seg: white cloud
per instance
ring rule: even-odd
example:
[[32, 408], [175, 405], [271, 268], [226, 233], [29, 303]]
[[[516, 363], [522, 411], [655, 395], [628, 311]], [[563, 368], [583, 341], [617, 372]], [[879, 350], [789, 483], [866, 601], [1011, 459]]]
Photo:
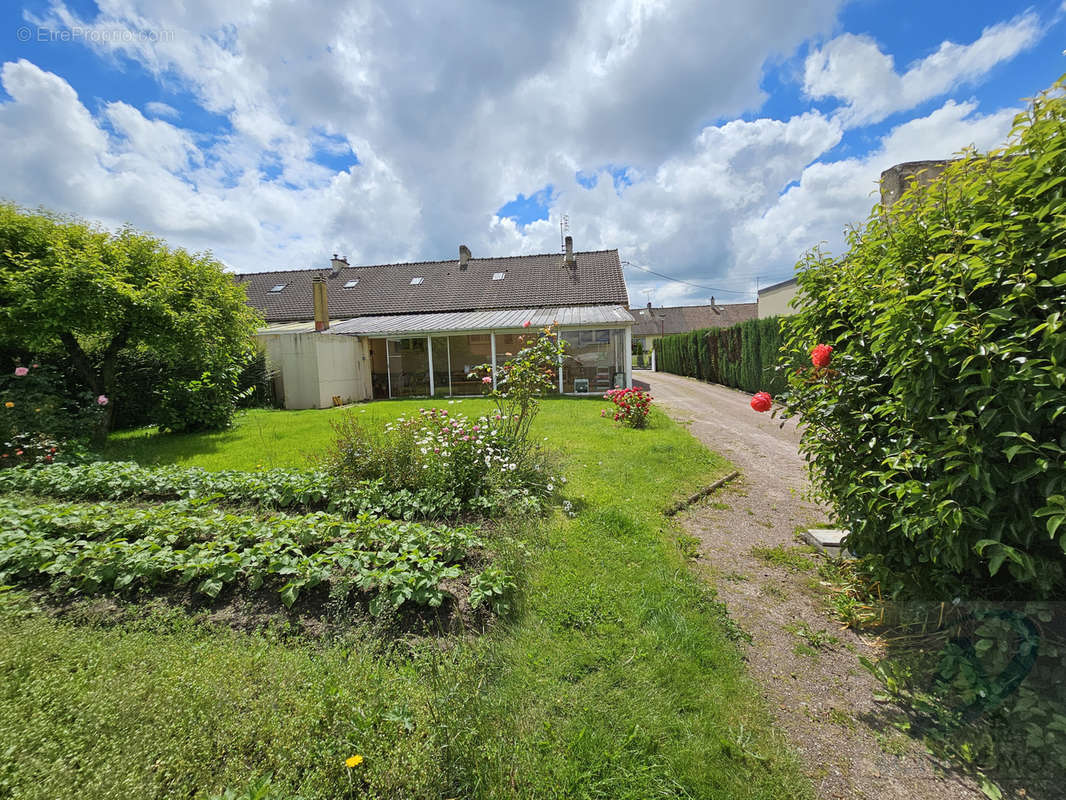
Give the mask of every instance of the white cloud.
[[[12, 100], [0, 103], [0, 168], [7, 197], [28, 205], [43, 204], [115, 225], [127, 221], [193, 249], [209, 248], [240, 271], [324, 265], [334, 251], [357, 263], [453, 257], [461, 241], [481, 255], [558, 250], [560, 213], [568, 213], [578, 249], [619, 248], [627, 260], [713, 288], [706, 291], [636, 273], [630, 275], [634, 302], [642, 301], [641, 289], [657, 286], [656, 303], [740, 299], [720, 289], [749, 290], [756, 276], [787, 270], [808, 245], [867, 213], [880, 162], [905, 154], [914, 159], [946, 154], [1003, 126], [998, 115], [980, 117], [972, 104], [948, 104], [934, 115], [895, 128], [870, 159], [821, 163], [841, 139], [846, 119], [808, 111], [786, 119], [734, 119], [761, 107], [763, 69], [834, 25], [837, 0], [797, 3], [769, 0], [727, 5], [710, 14], [701, 0], [592, 0], [575, 9], [570, 3], [512, 4], [473, 0], [457, 8], [419, 2], [318, 3], [312, 15], [296, 0], [265, 4], [256, 0], [99, 0], [100, 16], [86, 22], [59, 5], [43, 23], [169, 34], [93, 43], [102, 57], [137, 61], [169, 91], [229, 120], [228, 129], [211, 137], [188, 129], [171, 105], [146, 102], [143, 113], [124, 101], [120, 85], [89, 111], [66, 81], [25, 61], [4, 65], [0, 78]], [[493, 213], [520, 193], [529, 196], [552, 184], [551, 217], [522, 227]], [[623, 167], [633, 184], [617, 189], [606, 170], [591, 190], [577, 184], [575, 172]], [[1014, 46], [988, 31], [970, 61], [983, 63]], [[343, 157], [349, 147], [360, 162], [339, 172], [315, 161], [322, 151]], [[916, 67], [929, 85], [944, 80], [931, 57]], [[887, 56], [877, 75], [900, 80]], [[817, 75], [823, 90], [837, 92], [829, 73]]]
[[151, 101], [145, 104], [145, 111], [155, 117], [164, 117], [172, 119], [176, 119], [180, 117], [180, 113], [173, 107], [165, 103], [157, 101]]
[[848, 127], [880, 121], [894, 112], [910, 109], [925, 101], [949, 92], [960, 84], [972, 82], [987, 74], [994, 66], [1009, 60], [1038, 41], [1044, 32], [1038, 16], [1030, 11], [1006, 22], [987, 27], [975, 42], [965, 45], [944, 41], [935, 52], [915, 63], [902, 74], [896, 72], [893, 57], [882, 52], [876, 42], [868, 36], [845, 34], [837, 37], [807, 57], [804, 75], [804, 90], [812, 99], [839, 98], [846, 104], [838, 113]]

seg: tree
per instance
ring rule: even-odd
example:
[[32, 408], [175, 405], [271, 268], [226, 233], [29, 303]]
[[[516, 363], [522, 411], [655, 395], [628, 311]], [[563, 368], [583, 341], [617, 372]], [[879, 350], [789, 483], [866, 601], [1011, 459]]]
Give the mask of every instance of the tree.
[[[209, 384], [215, 391], [228, 383], [254, 350], [252, 336], [261, 319], [246, 303], [244, 291], [209, 253], [195, 254], [167, 247], [162, 240], [126, 227], [114, 234], [81, 220], [41, 210], [30, 212], [10, 204], [0, 204], [0, 344], [41, 352], [61, 350], [68, 355], [75, 370], [94, 395], [113, 396], [120, 352], [148, 351], [168, 367], [168, 374], [160, 375], [160, 384], [193, 380]], [[92, 438], [102, 444], [111, 428], [116, 405], [108, 403]]]

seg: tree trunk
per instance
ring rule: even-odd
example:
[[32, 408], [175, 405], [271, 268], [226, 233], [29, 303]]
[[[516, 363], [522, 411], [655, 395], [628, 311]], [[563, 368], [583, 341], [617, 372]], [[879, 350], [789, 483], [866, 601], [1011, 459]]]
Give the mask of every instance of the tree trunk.
[[114, 403], [113, 390], [115, 379], [115, 363], [117, 355], [125, 345], [128, 339], [129, 330], [125, 328], [119, 331], [104, 351], [99, 370], [94, 369], [92, 363], [72, 333], [66, 332], [60, 334], [60, 338], [70, 355], [76, 370], [92, 391], [95, 403], [100, 396], [106, 397], [107, 401], [92, 434], [92, 446], [98, 448], [105, 444], [114, 420]]

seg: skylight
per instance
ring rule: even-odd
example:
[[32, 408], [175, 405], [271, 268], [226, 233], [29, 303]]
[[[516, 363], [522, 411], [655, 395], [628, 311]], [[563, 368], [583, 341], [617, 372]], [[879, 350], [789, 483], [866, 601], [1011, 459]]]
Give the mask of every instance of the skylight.
[[418, 285], [423, 283], [425, 277], [415, 277], [410, 280], [410, 285]]
[[345, 289], [349, 289], [353, 288], [358, 285], [360, 279], [354, 279], [346, 282], [343, 287]]
[[503, 280], [507, 274], [504, 272], [497, 272], [493, 274], [492, 280], [496, 281], [499, 280]]
[[285, 288], [286, 288], [287, 284], [278, 284], [273, 286], [269, 291], [275, 293], [280, 292]]

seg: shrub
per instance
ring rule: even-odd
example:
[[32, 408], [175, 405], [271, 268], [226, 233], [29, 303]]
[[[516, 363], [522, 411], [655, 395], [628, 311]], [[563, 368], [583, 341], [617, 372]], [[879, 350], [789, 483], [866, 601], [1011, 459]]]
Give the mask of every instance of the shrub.
[[465, 511], [491, 514], [506, 510], [518, 512], [539, 510], [556, 489], [556, 482], [549, 472], [545, 455], [539, 450], [511, 438], [504, 414], [484, 416], [472, 421], [463, 415], [451, 415], [445, 409], [423, 408], [415, 416], [398, 418], [379, 432], [365, 428], [350, 411], [333, 424], [335, 437], [330, 450], [319, 459], [319, 467], [346, 488], [367, 481], [379, 481], [387, 491], [428, 492], [449, 493]]
[[[864, 228], [849, 233], [849, 252], [838, 260], [813, 250], [800, 264], [801, 310], [782, 324], [794, 367], [783, 402], [788, 413], [802, 416], [802, 449], [814, 466], [814, 480], [850, 532], [848, 543], [891, 594], [942, 597], [1061, 598], [1065, 592], [1066, 504], [1066, 317], [1066, 102], [1061, 81], [1017, 118], [1009, 146], [986, 157], [968, 151], [928, 188], [912, 187], [893, 208], [873, 212]], [[831, 368], [820, 370], [810, 364], [812, 345], [832, 345]]]
[[632, 428], [644, 428], [647, 424], [647, 419], [651, 409], [652, 396], [647, 392], [634, 388], [608, 390], [603, 399], [610, 400], [617, 409], [613, 411], [605, 409], [601, 413], [601, 418], [611, 414], [613, 420]]
[[754, 392], [763, 388], [775, 393], [785, 387], [785, 375], [776, 368], [782, 343], [779, 316], [755, 320], [749, 320], [727, 328], [706, 329], [667, 336], [660, 339], [657, 348], [657, 366], [659, 370]]
[[72, 398], [64, 391], [62, 375], [50, 364], [33, 363], [16, 366], [9, 375], [0, 378], [0, 468], [51, 462], [81, 454], [108, 398], [94, 398], [84, 392]]
[[204, 372], [198, 378], [190, 380], [172, 378], [164, 383], [157, 413], [157, 423], [161, 431], [186, 432], [227, 428], [231, 424], [237, 406], [240, 369], [235, 365], [212, 372]]

